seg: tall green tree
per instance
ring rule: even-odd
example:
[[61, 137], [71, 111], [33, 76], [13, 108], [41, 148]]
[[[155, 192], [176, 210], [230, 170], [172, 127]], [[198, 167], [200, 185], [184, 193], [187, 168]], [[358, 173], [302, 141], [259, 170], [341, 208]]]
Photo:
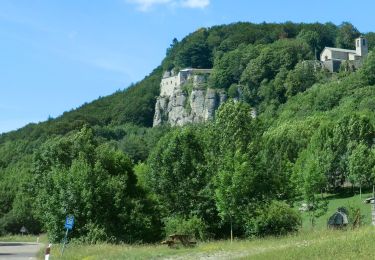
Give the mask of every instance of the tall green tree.
[[328, 184], [327, 177], [330, 166], [331, 155], [327, 152], [323, 152], [313, 151], [307, 148], [301, 155], [294, 168], [297, 181], [297, 185], [304, 201], [309, 209], [310, 221], [312, 226], [314, 228], [316, 219], [324, 214], [327, 210], [327, 200], [324, 198], [323, 193], [326, 189]]
[[210, 76], [209, 83], [211, 87], [216, 88], [223, 88], [227, 89], [234, 83], [238, 84], [240, 80], [241, 75], [247, 64], [250, 60], [256, 58], [259, 54], [260, 47], [252, 45], [240, 45], [237, 49], [223, 54], [224, 55], [219, 55], [215, 58], [213, 70], [212, 74]]
[[35, 199], [34, 207], [40, 220], [52, 241], [59, 241], [64, 234], [63, 225], [66, 215], [71, 214], [75, 216], [76, 222], [72, 236], [87, 242], [94, 243], [98, 241], [121, 242], [154, 241], [159, 237], [160, 233], [157, 213], [150, 202], [145, 198], [144, 194], [136, 185], [136, 178], [133, 172], [131, 160], [123, 153], [108, 145], [98, 143], [90, 128], [85, 127], [80, 131], [65, 137], [57, 137], [44, 144], [35, 156], [33, 174], [33, 195]]
[[315, 69], [313, 64], [309, 62], [301, 62], [296, 65], [294, 69], [289, 72], [285, 82], [286, 88], [286, 95], [290, 97], [296, 95], [297, 93], [305, 91], [307, 89], [317, 82], [317, 78], [315, 74]]
[[317, 31], [302, 29], [297, 36], [297, 39], [301, 39], [307, 43], [310, 46], [311, 50], [314, 54], [314, 58], [317, 59], [319, 58], [316, 55], [319, 47], [319, 34]]
[[367, 57], [362, 68], [360, 69], [361, 73], [361, 75], [365, 81], [366, 84], [371, 85], [375, 85], [375, 56], [374, 52], [371, 52]]
[[[268, 193], [263, 188], [264, 181], [261, 172], [254, 169], [255, 160], [252, 162], [250, 158], [255, 156], [251, 153], [247, 154], [247, 149], [252, 139], [256, 134], [256, 129], [254, 126], [254, 120], [251, 115], [251, 108], [246, 103], [229, 101], [218, 109], [215, 125], [216, 133], [215, 138], [219, 145], [216, 153], [216, 157], [218, 161], [217, 167], [217, 174], [215, 177], [215, 200], [220, 215], [224, 222], [230, 223], [231, 229], [231, 239], [233, 236], [233, 225], [239, 226], [243, 226], [245, 219], [249, 218], [249, 214], [254, 207], [260, 202], [263, 194]], [[244, 232], [243, 228], [235, 228], [240, 232]]]
[[349, 180], [354, 184], [359, 186], [360, 192], [360, 198], [362, 195], [362, 187], [373, 183], [372, 169], [375, 167], [375, 162], [370, 148], [366, 144], [362, 143], [356, 144], [351, 144], [352, 150], [348, 158], [348, 168]]
[[355, 38], [359, 37], [360, 33], [351, 23], [347, 22], [343, 22], [339, 27], [336, 40], [336, 46], [340, 48], [349, 49], [355, 49]]
[[175, 60], [175, 67], [180, 68], [192, 67], [195, 68], [211, 68], [213, 60], [212, 51], [209, 46], [206, 40], [208, 35], [207, 29], [202, 28], [191, 34], [191, 36], [183, 40], [180, 44], [181, 45], [179, 51], [176, 55]]
[[164, 215], [168, 217], [175, 215], [183, 217], [188, 217], [191, 215], [196, 215], [204, 219], [210, 218], [206, 213], [212, 211], [213, 201], [207, 194], [206, 189], [211, 178], [207, 174], [205, 163], [204, 144], [199, 137], [193, 127], [185, 127], [180, 129], [176, 129], [162, 137], [148, 159], [148, 164], [150, 171], [146, 178], [150, 190], [156, 194], [160, 203], [164, 210]]

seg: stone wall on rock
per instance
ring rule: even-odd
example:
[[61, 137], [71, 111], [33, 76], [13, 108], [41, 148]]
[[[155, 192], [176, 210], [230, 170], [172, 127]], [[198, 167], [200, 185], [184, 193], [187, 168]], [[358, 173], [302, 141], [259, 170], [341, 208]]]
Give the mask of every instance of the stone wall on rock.
[[[217, 89], [207, 88], [207, 72], [198, 74], [191, 73], [188, 77], [187, 80], [180, 84], [172, 84], [175, 85], [171, 91], [163, 91], [157, 99], [155, 107], [155, 112], [153, 126], [156, 126], [164, 124], [168, 124], [172, 126], [180, 126], [192, 123], [201, 123], [213, 119], [216, 111], [222, 103], [226, 102], [227, 94], [223, 89]], [[167, 80], [163, 79], [164, 83]]]

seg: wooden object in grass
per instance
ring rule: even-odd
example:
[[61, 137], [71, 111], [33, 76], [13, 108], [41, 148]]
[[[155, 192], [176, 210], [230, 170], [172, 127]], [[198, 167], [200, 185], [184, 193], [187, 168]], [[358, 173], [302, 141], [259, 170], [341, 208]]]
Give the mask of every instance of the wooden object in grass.
[[171, 247], [177, 244], [181, 244], [186, 247], [188, 247], [196, 245], [196, 241], [191, 241], [188, 235], [182, 234], [173, 234], [168, 236], [170, 237], [166, 240], [162, 242], [162, 244], [166, 244], [170, 247]]

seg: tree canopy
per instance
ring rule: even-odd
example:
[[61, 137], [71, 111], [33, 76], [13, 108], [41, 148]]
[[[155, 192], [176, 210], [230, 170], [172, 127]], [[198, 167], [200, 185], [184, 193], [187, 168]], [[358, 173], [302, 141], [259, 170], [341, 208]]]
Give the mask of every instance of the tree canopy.
[[[76, 226], [72, 234], [74, 239], [91, 243], [99, 241], [135, 243], [156, 241], [172, 230], [183, 230], [200, 238], [227, 238], [231, 229], [236, 236], [277, 235], [296, 231], [300, 226], [300, 214], [293, 209], [297, 202], [303, 201], [314, 206], [310, 214], [312, 223], [326, 208], [325, 192], [334, 192], [348, 183], [359, 189], [374, 185], [375, 167], [374, 150], [375, 130], [375, 55], [370, 53], [359, 70], [344, 69], [338, 73], [330, 73], [323, 69], [316, 60], [316, 55], [326, 46], [354, 49], [354, 38], [360, 34], [350, 22], [339, 25], [314, 23], [310, 24], [285, 22], [280, 24], [266, 23], [237, 23], [198, 29], [181, 40], [173, 39], [161, 64], [141, 81], [109, 96], [100, 98], [62, 115], [37, 124], [30, 124], [21, 129], [0, 135], [0, 233], [17, 233], [24, 224], [31, 233], [47, 232], [52, 240], [57, 241], [63, 236], [63, 223], [67, 214], [75, 214]], [[163, 70], [179, 69], [184, 67], [213, 68], [207, 87], [225, 90], [230, 98], [217, 111], [214, 119], [204, 124], [172, 128], [167, 126], [151, 128], [155, 103]], [[367, 34], [370, 50], [375, 44], [374, 33]]]

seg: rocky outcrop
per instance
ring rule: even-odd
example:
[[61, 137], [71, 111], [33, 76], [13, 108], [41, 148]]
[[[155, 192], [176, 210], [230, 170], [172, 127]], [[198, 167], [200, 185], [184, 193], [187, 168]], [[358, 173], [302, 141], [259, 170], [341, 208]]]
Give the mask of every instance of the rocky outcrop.
[[156, 126], [163, 124], [169, 124], [172, 126], [181, 126], [190, 123], [200, 123], [214, 118], [215, 112], [222, 103], [226, 101], [227, 97], [225, 91], [217, 89], [206, 89], [201, 86], [198, 81], [194, 80], [193, 88], [190, 94], [179, 86], [175, 87], [172, 94], [169, 96], [164, 95], [157, 98], [153, 125]]
[[207, 82], [208, 74], [212, 71], [208, 69], [183, 69], [178, 74], [165, 72], [161, 82], [161, 88], [160, 95], [157, 99], [155, 107], [153, 126], [168, 124], [172, 126], [180, 126], [192, 123], [200, 123], [214, 118], [216, 111], [221, 104], [226, 101], [227, 97], [226, 92], [221, 89], [213, 89], [207, 88]]

